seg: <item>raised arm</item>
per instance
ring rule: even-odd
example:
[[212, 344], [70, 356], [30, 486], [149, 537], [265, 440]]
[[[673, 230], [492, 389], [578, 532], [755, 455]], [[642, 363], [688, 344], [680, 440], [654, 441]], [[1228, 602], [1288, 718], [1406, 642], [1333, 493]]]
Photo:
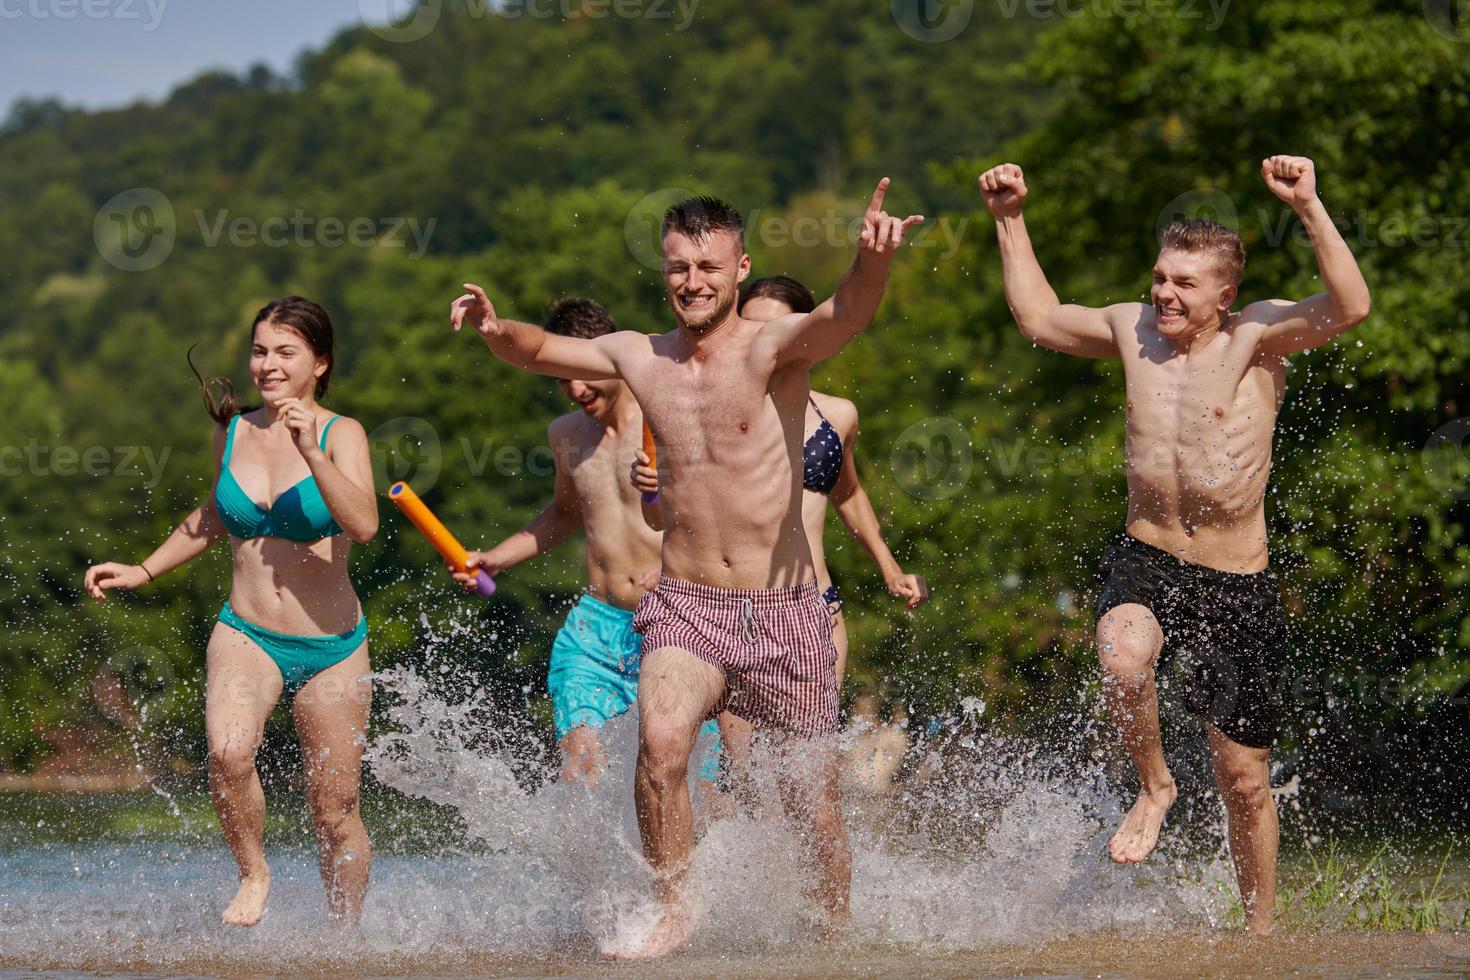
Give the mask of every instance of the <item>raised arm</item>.
[[[446, 566], [454, 579], [463, 587], [473, 591], [476, 585], [475, 569], [483, 569], [494, 578], [507, 569], [557, 547], [569, 539], [583, 524], [581, 505], [561, 452], [555, 454], [555, 485], [552, 499], [524, 527], [508, 536], [488, 551], [469, 551], [468, 573], [461, 572], [453, 565]], [[554, 447], [558, 446], [557, 427], [554, 421], [548, 431], [548, 439]]]
[[1004, 287], [1008, 305], [1022, 334], [1040, 346], [1081, 357], [1101, 359], [1120, 356], [1109, 319], [1116, 307], [1102, 309], [1062, 303], [1050, 285], [1034, 254], [1022, 213], [1022, 203], [1028, 193], [1021, 168], [1013, 164], [1002, 164], [987, 171], [979, 177], [979, 187], [988, 207], [995, 219], [1003, 266]]
[[591, 339], [583, 339], [550, 334], [535, 325], [499, 317], [483, 289], [477, 285], [465, 283], [466, 292], [451, 305], [451, 325], [456, 332], [466, 323], [477, 331], [493, 354], [514, 366], [536, 373], [571, 380], [607, 380], [620, 377], [616, 359], [616, 351], [635, 333], [622, 332]]
[[854, 453], [857, 434], [856, 413], [854, 409], [848, 436], [844, 441], [844, 457], [841, 472], [829, 498], [840, 518], [877, 566], [890, 593], [905, 600], [907, 609], [915, 609], [929, 598], [927, 586], [922, 576], [905, 573], [892, 554], [883, 536], [875, 510], [857, 475]]
[[[214, 507], [212, 483], [211, 490], [202, 502], [177, 526], [167, 539], [139, 564], [103, 563], [89, 567], [84, 578], [84, 590], [98, 601], [106, 601], [106, 589], [117, 588], [132, 590], [149, 583], [205, 552], [228, 534]], [[213, 440], [216, 482], [225, 443], [226, 431], [221, 425], [215, 429]]]
[[1265, 324], [1258, 348], [1267, 355], [1284, 356], [1322, 346], [1366, 320], [1371, 306], [1369, 290], [1352, 253], [1317, 196], [1314, 165], [1309, 158], [1278, 155], [1262, 161], [1262, 175], [1270, 191], [1293, 208], [1310, 237], [1326, 291], [1297, 302], [1272, 300], [1251, 304], [1242, 311], [1243, 320]]
[[891, 262], [910, 227], [923, 221], [923, 215], [911, 215], [902, 219], [890, 216], [881, 208], [891, 180], [885, 177], [879, 182], [864, 216], [857, 255], [832, 297], [807, 314], [793, 314], [770, 320], [762, 330], [762, 338], [773, 344], [777, 362], [783, 364], [799, 361], [811, 363], [833, 356], [871, 322], [885, 292]]

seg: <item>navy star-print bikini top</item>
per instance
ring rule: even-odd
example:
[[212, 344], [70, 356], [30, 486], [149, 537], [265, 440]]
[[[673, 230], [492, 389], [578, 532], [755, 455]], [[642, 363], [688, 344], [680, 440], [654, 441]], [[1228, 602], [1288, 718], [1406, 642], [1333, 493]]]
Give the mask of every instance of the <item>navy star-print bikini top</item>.
[[840, 436], [821, 411], [814, 399], [809, 398], [820, 419], [820, 423], [806, 441], [804, 447], [803, 485], [805, 489], [828, 496], [838, 482], [844, 461], [844, 449]]

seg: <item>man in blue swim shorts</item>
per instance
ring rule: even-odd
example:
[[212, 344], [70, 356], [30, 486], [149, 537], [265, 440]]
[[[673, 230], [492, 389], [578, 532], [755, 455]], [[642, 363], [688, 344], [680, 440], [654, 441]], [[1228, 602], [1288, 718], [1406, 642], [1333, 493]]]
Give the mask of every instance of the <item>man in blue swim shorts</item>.
[[[552, 648], [548, 678], [558, 743], [563, 758], [561, 778], [593, 784], [607, 763], [599, 738], [600, 728], [635, 705], [642, 638], [632, 627], [634, 610], [645, 591], [644, 576], [657, 580], [662, 538], [643, 521], [638, 491], [627, 481], [627, 470], [642, 442], [642, 410], [623, 381], [560, 381], [556, 382], [581, 409], [554, 419], [547, 431], [555, 459], [556, 480], [553, 498], [527, 525], [486, 552], [469, 552], [469, 564], [493, 575], [554, 548], [582, 529], [586, 542], [587, 588], [570, 610]], [[608, 312], [589, 298], [565, 297], [553, 304], [543, 327], [550, 333], [589, 339], [613, 332], [616, 327]], [[716, 724], [710, 720], [702, 730], [692, 767], [701, 782], [714, 782], [719, 773], [719, 745]], [[460, 584], [473, 589], [473, 575], [454, 575]]]

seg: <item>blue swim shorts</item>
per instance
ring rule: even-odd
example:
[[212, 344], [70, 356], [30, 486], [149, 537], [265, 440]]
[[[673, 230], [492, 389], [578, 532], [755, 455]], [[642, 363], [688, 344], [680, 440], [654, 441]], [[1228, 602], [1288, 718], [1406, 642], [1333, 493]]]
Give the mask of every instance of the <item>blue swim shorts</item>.
[[[553, 643], [548, 676], [556, 733], [559, 740], [576, 727], [586, 726], [597, 729], [630, 709], [635, 704], [642, 638], [632, 627], [634, 612], [616, 607], [584, 593], [573, 606]], [[711, 719], [701, 728], [696, 745], [697, 758], [691, 762], [699, 781], [715, 781], [719, 775], [720, 745], [716, 723]], [[701, 744], [709, 748], [701, 753]]]

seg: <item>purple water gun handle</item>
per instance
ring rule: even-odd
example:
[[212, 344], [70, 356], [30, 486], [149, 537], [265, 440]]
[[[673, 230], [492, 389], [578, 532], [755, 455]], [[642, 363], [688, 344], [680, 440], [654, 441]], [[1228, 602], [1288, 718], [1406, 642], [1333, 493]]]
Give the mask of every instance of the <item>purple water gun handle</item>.
[[481, 596], [487, 598], [495, 593], [496, 589], [496, 584], [493, 578], [483, 569], [477, 569], [476, 580], [476, 592]]

